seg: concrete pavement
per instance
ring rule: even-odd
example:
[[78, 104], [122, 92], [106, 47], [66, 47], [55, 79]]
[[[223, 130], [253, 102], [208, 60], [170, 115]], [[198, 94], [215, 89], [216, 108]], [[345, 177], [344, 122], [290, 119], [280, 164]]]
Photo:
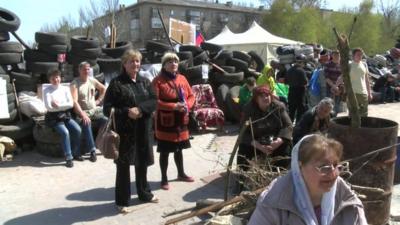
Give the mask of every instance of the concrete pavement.
[[[163, 213], [195, 205], [196, 200], [206, 198], [223, 199], [223, 186], [222, 179], [215, 175], [224, 170], [237, 137], [237, 129], [233, 126], [228, 126], [229, 133], [221, 136], [214, 133], [208, 133], [201, 135], [196, 135], [192, 143], [192, 148], [184, 151], [185, 168], [188, 174], [196, 178], [195, 183], [189, 183], [174, 181], [170, 182], [171, 189], [167, 191], [159, 189], [160, 173], [158, 163], [158, 154], [155, 153], [157, 163], [149, 168], [148, 177], [151, 187], [160, 200], [158, 204], [151, 203], [141, 204], [137, 199], [134, 181], [134, 169], [131, 167], [132, 187], [132, 212], [126, 215], [118, 214], [114, 204], [115, 164], [99, 155], [97, 163], [92, 163], [88, 160], [81, 162], [76, 162], [73, 169], [65, 168], [63, 159], [43, 156], [32, 150], [16, 156], [12, 162], [0, 162], [0, 224], [9, 225], [42, 225], [46, 224], [63, 225], [75, 224], [84, 225], [94, 224], [99, 225], [120, 225], [141, 224], [152, 225], [162, 224], [167, 220], [162, 217]], [[371, 105], [369, 112], [370, 116], [387, 118], [400, 123], [400, 103]], [[395, 186], [392, 204], [392, 213], [400, 216], [400, 186]], [[170, 155], [169, 178], [173, 179], [177, 177], [176, 167]], [[193, 218], [179, 224], [190, 224], [198, 222], [201, 218]]]

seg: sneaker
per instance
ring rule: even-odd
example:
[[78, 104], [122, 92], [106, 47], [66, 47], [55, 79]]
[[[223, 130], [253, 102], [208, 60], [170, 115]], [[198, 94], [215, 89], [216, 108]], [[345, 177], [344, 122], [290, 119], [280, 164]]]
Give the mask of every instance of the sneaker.
[[96, 162], [97, 160], [96, 152], [94, 151], [90, 153], [89, 161], [90, 160], [92, 162]]
[[70, 160], [66, 160], [66, 165], [64, 165], [68, 168], [72, 168], [73, 166], [73, 162], [71, 158]]
[[73, 159], [77, 161], [84, 161], [84, 158], [80, 155], [78, 156], [73, 156]]
[[117, 208], [118, 212], [122, 214], [126, 214], [134, 211], [133, 210], [133, 209], [127, 206], [117, 206]]
[[161, 189], [165, 190], [169, 190], [170, 188], [169, 183], [167, 182], [161, 182]]
[[194, 182], [194, 178], [190, 176], [181, 176], [183, 177], [178, 177], [177, 180], [179, 181], [190, 182]]

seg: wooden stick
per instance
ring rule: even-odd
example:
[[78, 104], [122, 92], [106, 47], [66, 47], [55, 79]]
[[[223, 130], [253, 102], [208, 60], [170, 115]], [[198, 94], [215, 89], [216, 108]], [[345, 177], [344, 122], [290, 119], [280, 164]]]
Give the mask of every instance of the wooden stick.
[[90, 29], [91, 31], [91, 26], [88, 26], [88, 27], [86, 31], [86, 39], [88, 40], [89, 39]]
[[20, 106], [19, 101], [16, 90], [15, 83], [15, 79], [13, 79], [12, 82], [13, 89], [13, 93], [15, 97], [16, 101], [17, 110], [20, 122], [21, 121], [23, 120], [22, 117], [20, 110]]
[[228, 199], [228, 194], [230, 179], [231, 167], [233, 163], [234, 158], [236, 154], [241, 141], [244, 134], [246, 130], [249, 125], [249, 123], [247, 120], [244, 125], [242, 127], [240, 131], [237, 139], [231, 154], [230, 157], [227, 167], [227, 170], [225, 182], [224, 199], [226, 202]]
[[[241, 196], [237, 196], [227, 201], [226, 201], [214, 204], [208, 207], [192, 212], [185, 215], [180, 216], [173, 219], [168, 220], [165, 224], [165, 225], [174, 224], [187, 219], [197, 216], [205, 214], [209, 212], [214, 211], [221, 209], [226, 206], [229, 205], [239, 202], [243, 201], [245, 199]], [[264, 191], [265, 189], [266, 188], [261, 188], [253, 192], [256, 196], [257, 195]]]
[[166, 28], [162, 15], [159, 9], [157, 10], [158, 12], [158, 14], [162, 24], [164, 32], [165, 32], [167, 39], [170, 45], [173, 50], [174, 52], [175, 50], [175, 49], [172, 43], [170, 37], [169, 39], [169, 34]]
[[340, 60], [341, 69], [345, 88], [347, 97], [348, 98], [349, 108], [349, 116], [351, 120], [351, 127], [355, 128], [359, 128], [361, 125], [361, 119], [360, 114], [358, 110], [358, 103], [352, 88], [350, 76], [349, 55], [350, 49], [348, 40], [346, 36], [342, 34], [343, 35], [339, 35], [336, 29], [337, 28], [333, 28], [334, 33], [337, 39], [338, 45], [338, 49], [341, 55]]
[[204, 62], [208, 63], [210, 65], [215, 69], [222, 73], [226, 73], [226, 71], [224, 69], [213, 63], [208, 60]]

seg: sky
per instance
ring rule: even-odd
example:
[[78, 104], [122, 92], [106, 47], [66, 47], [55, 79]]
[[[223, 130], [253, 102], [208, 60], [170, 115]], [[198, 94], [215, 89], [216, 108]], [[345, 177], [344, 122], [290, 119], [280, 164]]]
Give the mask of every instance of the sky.
[[[78, 15], [78, 10], [82, 7], [88, 7], [90, 3], [90, 0], [0, 0], [0, 7], [4, 8], [13, 12], [20, 18], [21, 24], [19, 28], [16, 32], [26, 43], [34, 43], [34, 33], [38, 31], [46, 24], [55, 24], [63, 17], [70, 17], [77, 21]], [[357, 7], [362, 0], [326, 0], [326, 8], [336, 10], [344, 7], [351, 8]], [[253, 3], [256, 7], [260, 4], [258, 0], [232, 0], [235, 2], [242, 2]], [[124, 4], [127, 6], [136, 3], [136, 0], [119, 0], [119, 4]], [[93, 0], [96, 2], [100, 3], [104, 0]], [[219, 3], [226, 2], [226, 0], [220, 0]]]

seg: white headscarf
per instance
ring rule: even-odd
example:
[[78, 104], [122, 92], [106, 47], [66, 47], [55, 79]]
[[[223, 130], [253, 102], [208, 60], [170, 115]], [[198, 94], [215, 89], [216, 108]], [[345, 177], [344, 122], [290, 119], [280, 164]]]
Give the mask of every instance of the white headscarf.
[[[306, 186], [300, 170], [298, 157], [299, 151], [299, 147], [303, 141], [314, 135], [307, 135], [300, 140], [294, 147], [292, 151], [291, 160], [291, 170], [294, 186], [295, 193], [294, 194], [294, 200], [296, 205], [298, 209], [302, 214], [305, 221], [307, 225], [317, 225], [318, 223], [310, 197]], [[336, 188], [337, 184], [337, 179], [329, 192], [324, 193], [322, 198], [321, 205], [321, 225], [328, 225], [332, 220], [334, 215], [335, 201]]]

